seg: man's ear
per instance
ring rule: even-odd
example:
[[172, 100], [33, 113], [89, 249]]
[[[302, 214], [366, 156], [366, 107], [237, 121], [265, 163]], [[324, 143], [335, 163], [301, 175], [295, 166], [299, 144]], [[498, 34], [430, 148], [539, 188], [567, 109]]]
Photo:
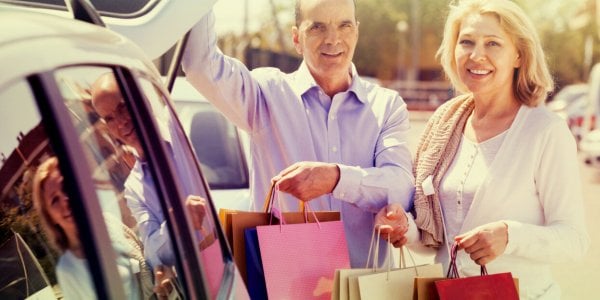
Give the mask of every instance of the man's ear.
[[302, 48], [300, 44], [300, 31], [298, 27], [297, 26], [293, 26], [292, 29], [292, 37], [294, 45], [295, 48], [298, 54], [302, 55]]

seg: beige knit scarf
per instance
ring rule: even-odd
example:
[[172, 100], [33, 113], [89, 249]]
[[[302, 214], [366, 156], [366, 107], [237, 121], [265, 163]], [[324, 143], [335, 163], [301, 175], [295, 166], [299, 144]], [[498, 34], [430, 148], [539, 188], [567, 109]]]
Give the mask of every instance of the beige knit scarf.
[[[416, 215], [416, 225], [420, 230], [422, 243], [429, 247], [439, 247], [443, 241], [444, 233], [441, 208], [439, 200], [439, 191], [440, 181], [452, 162], [459, 146], [466, 122], [474, 107], [472, 95], [468, 94], [455, 97], [439, 107], [430, 119], [422, 136], [417, 150], [413, 172], [415, 177], [415, 184], [414, 207]], [[425, 195], [423, 189], [423, 181], [431, 175], [433, 179], [433, 188], [435, 192], [433, 195]]]

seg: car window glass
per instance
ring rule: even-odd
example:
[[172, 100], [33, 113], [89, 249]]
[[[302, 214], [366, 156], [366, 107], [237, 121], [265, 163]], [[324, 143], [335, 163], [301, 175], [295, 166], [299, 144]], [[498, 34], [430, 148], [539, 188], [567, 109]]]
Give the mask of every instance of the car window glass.
[[[146, 10], [146, 8], [156, 4], [160, 0], [130, 0], [126, 1], [110, 0], [92, 0], [90, 1], [99, 12], [104, 15], [125, 17], [137, 14]], [[7, 2], [14, 2], [32, 5], [32, 4], [49, 6], [48, 5], [58, 8], [66, 9], [66, 5], [64, 0], [10, 0]]]
[[[0, 299], [58, 299], [68, 296], [93, 297], [95, 292], [85, 257], [77, 250], [78, 233], [70, 209], [71, 199], [64, 194], [57, 160], [52, 149], [29, 85], [24, 81], [11, 84], [0, 89], [0, 118], [2, 122], [0, 129], [0, 138], [3, 142], [0, 147], [0, 241]], [[69, 280], [74, 278], [78, 278], [77, 285]]]
[[238, 133], [234, 125], [221, 114], [208, 102], [179, 101], [174, 99], [178, 115], [195, 151], [196, 156], [206, 177], [211, 189], [235, 189], [248, 188], [248, 173]]
[[[140, 78], [140, 84], [143, 91], [148, 100], [159, 123], [160, 132], [167, 144], [167, 147], [172, 153], [178, 181], [182, 183], [186, 197], [200, 196], [207, 200], [208, 193], [203, 184], [203, 179], [197, 167], [194, 156], [187, 139], [171, 107], [167, 103], [167, 99], [158, 87], [147, 79]], [[203, 270], [207, 280], [211, 297], [216, 297], [224, 269], [224, 264], [220, 244], [216, 239], [217, 219], [213, 214], [213, 210], [207, 206], [199, 223], [194, 225]], [[192, 221], [195, 216], [189, 216]], [[211, 204], [207, 201], [206, 206]]]
[[85, 154], [84, 158], [88, 163], [109, 236], [117, 258], [116, 263], [128, 298], [149, 297], [153, 294], [153, 274], [159, 272], [170, 285], [177, 286], [176, 257], [166, 220], [163, 213], [157, 184], [153, 177], [131, 114], [125, 101], [120, 87], [111, 69], [100, 67], [72, 67], [55, 71], [55, 78], [74, 125], [78, 131]]

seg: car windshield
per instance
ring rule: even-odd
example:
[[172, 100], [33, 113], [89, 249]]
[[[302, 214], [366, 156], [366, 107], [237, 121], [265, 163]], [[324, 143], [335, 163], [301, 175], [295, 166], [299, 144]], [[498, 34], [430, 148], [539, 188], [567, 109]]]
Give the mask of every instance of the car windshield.
[[[101, 15], [124, 18], [129, 18], [138, 16], [144, 14], [149, 10], [161, 0], [130, 0], [126, 1], [104, 0], [89, 0], [99, 12]], [[1, 2], [16, 3], [29, 6], [40, 6], [66, 10], [66, 0], [2, 0]]]

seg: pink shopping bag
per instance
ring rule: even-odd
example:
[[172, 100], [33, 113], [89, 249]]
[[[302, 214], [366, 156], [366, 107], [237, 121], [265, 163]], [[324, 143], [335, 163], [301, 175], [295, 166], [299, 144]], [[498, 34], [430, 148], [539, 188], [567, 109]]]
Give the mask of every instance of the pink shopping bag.
[[257, 226], [257, 230], [267, 290], [269, 299], [330, 299], [333, 286], [333, 281], [336, 269], [345, 269], [350, 268], [348, 249], [343, 225], [341, 221], [326, 222]]

